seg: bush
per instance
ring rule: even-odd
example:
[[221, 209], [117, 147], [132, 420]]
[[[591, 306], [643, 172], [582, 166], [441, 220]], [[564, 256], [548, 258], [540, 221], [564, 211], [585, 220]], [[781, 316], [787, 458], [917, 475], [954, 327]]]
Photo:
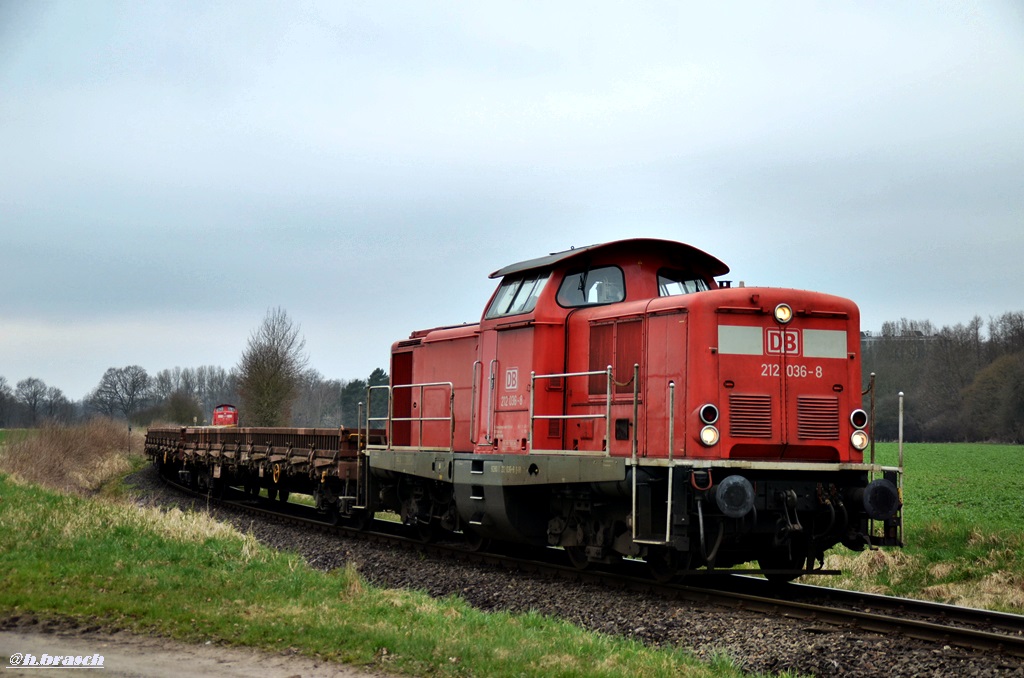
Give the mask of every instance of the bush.
[[103, 418], [96, 418], [85, 423], [72, 426], [56, 422], [45, 423], [37, 434], [7, 445], [0, 452], [0, 470], [28, 482], [79, 494], [95, 493], [107, 481], [130, 470], [129, 451], [141, 456], [143, 445], [140, 432], [131, 439], [126, 423]]

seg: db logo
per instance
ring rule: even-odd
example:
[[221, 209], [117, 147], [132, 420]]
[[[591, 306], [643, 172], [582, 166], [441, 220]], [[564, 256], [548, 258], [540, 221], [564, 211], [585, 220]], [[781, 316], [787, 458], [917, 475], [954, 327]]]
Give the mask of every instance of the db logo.
[[512, 368], [507, 370], [506, 369], [505, 382], [505, 391], [516, 391], [518, 388], [518, 368]]
[[800, 355], [800, 335], [799, 330], [788, 330], [768, 329], [766, 332], [766, 353], [771, 354], [775, 354]]

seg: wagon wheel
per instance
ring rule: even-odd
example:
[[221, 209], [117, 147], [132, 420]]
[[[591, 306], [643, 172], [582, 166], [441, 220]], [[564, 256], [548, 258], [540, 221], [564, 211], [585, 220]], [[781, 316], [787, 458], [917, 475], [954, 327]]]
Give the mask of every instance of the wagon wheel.
[[226, 489], [226, 485], [222, 479], [214, 478], [211, 476], [208, 481], [209, 483], [209, 492], [212, 498], [220, 500], [224, 498]]
[[351, 515], [346, 516], [345, 522], [347, 526], [359, 531], [364, 531], [370, 526], [373, 517], [372, 513], [364, 509], [352, 511]]
[[334, 501], [328, 508], [325, 513], [325, 521], [332, 526], [336, 526], [340, 523], [341, 519], [338, 503]]

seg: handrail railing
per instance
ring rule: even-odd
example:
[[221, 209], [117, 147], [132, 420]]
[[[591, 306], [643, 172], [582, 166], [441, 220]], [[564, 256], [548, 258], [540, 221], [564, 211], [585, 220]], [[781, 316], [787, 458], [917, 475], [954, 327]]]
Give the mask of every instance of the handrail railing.
[[[531, 371], [531, 378], [529, 408], [528, 452], [533, 452], [533, 434], [536, 420], [556, 420], [560, 421], [577, 420], [592, 420], [605, 419], [606, 423], [602, 447], [605, 456], [610, 456], [610, 440], [609, 436], [612, 426], [613, 373], [611, 364], [604, 370], [582, 372], [545, 374], [539, 375]], [[566, 379], [574, 377], [586, 377], [606, 375], [606, 388], [605, 409], [604, 413], [573, 415], [569, 414], [549, 415], [540, 415], [535, 413], [535, 403], [536, 381], [542, 379]], [[637, 394], [634, 385], [634, 412], [636, 408]], [[635, 457], [635, 441], [633, 454]]]
[[[367, 392], [366, 413], [367, 432], [366, 445], [367, 449], [373, 447], [377, 449], [390, 449], [392, 436], [391, 421], [391, 410], [392, 406], [391, 389], [389, 385], [368, 386]], [[370, 422], [383, 422], [383, 427], [385, 430], [385, 444], [382, 446], [370, 446], [368, 434], [372, 427]], [[375, 417], [371, 416], [373, 409], [373, 394], [380, 391], [385, 391], [387, 398], [387, 414], [382, 417]]]
[[482, 374], [482, 361], [477, 360], [473, 363], [472, 374], [472, 384], [470, 408], [470, 442], [475, 445], [477, 442], [477, 426], [476, 422], [477, 410], [479, 406], [478, 389], [480, 378]]
[[[367, 427], [370, 428], [370, 422], [383, 422], [386, 430], [386, 443], [382, 446], [371, 446], [375, 449], [393, 449], [393, 424], [399, 422], [414, 423], [418, 425], [417, 432], [418, 447], [422, 447], [424, 424], [428, 422], [449, 422], [449, 432], [448, 451], [454, 451], [455, 422], [454, 403], [454, 386], [452, 382], [427, 382], [415, 384], [403, 384], [391, 386], [373, 386], [368, 389], [367, 418]], [[418, 401], [421, 405], [421, 413], [424, 411], [422, 407], [425, 389], [438, 387], [447, 389], [448, 413], [444, 416], [418, 416], [398, 417], [394, 416], [394, 391], [400, 389], [418, 389]], [[370, 417], [372, 395], [375, 390], [386, 390], [388, 399], [388, 412], [386, 417]]]

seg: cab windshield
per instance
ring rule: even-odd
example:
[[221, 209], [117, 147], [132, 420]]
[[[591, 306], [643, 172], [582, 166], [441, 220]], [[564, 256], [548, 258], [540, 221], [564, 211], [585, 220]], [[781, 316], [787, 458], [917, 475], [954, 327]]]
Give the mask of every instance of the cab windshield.
[[534, 310], [539, 296], [549, 276], [549, 272], [527, 274], [521, 277], [507, 278], [503, 280], [495, 297], [485, 315], [485, 319], [490, 319], [530, 312]]

